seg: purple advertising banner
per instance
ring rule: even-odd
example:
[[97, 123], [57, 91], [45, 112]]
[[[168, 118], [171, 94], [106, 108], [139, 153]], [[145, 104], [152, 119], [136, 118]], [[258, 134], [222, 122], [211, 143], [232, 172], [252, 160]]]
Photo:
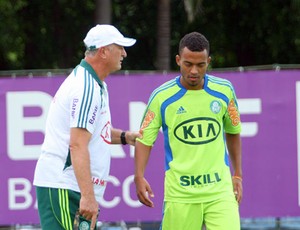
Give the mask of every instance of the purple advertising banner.
[[[299, 187], [300, 161], [300, 70], [282, 70], [280, 71], [218, 72], [210, 74], [230, 80], [234, 85], [238, 100], [242, 123], [243, 175], [243, 200], [240, 206], [241, 218], [300, 216], [300, 191]], [[32, 183], [35, 166], [40, 150], [44, 135], [45, 122], [51, 100], [59, 86], [66, 77], [43, 77], [27, 78], [0, 78], [0, 214], [0, 225], [29, 224], [39, 224], [36, 201], [35, 189]], [[152, 151], [145, 176], [151, 185], [155, 195], [154, 201], [155, 207], [149, 208], [142, 206], [137, 199], [133, 180], [134, 168], [133, 155], [134, 151], [133, 147], [118, 145], [113, 146], [111, 170], [109, 181], [105, 194], [100, 204], [101, 208], [100, 221], [160, 221], [162, 216], [164, 160], [163, 137], [160, 132]], [[177, 73], [167, 74], [143, 74], [115, 75], [109, 76], [106, 81], [108, 85], [113, 126], [126, 130], [138, 130], [145, 107], [151, 92], [162, 83], [176, 77]]]

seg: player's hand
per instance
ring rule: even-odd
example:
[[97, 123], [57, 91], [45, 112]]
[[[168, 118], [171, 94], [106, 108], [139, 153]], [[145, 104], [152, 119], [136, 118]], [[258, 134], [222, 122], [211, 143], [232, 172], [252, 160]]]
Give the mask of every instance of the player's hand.
[[232, 179], [233, 185], [233, 191], [237, 201], [240, 204], [241, 203], [243, 194], [242, 180], [241, 178], [237, 178], [233, 177]]
[[135, 144], [136, 137], [137, 138], [142, 138], [142, 135], [143, 131], [141, 130], [137, 132], [126, 131], [125, 136], [126, 142], [129, 144], [134, 146]]
[[149, 207], [154, 207], [154, 204], [150, 198], [150, 197], [153, 198], [154, 196], [154, 195], [150, 186], [146, 179], [143, 177], [135, 177], [134, 179], [136, 186], [136, 190], [137, 196], [140, 202]]
[[86, 220], [90, 220], [91, 222], [91, 230], [94, 230], [95, 227], [97, 222], [98, 214], [98, 204], [94, 196], [81, 196], [80, 203], [79, 211], [80, 215], [84, 217]]

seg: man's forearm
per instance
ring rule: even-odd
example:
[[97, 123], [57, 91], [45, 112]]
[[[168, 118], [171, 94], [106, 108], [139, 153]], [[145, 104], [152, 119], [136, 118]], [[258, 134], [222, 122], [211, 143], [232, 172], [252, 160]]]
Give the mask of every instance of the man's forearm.
[[112, 128], [111, 131], [111, 143], [114, 144], [121, 144], [121, 135], [123, 131], [124, 130]]
[[227, 146], [229, 152], [230, 158], [234, 172], [234, 175], [240, 177], [242, 177], [242, 162], [241, 143], [241, 139], [239, 134], [226, 134], [226, 138]]
[[74, 171], [80, 190], [82, 196], [93, 196], [94, 198], [94, 193], [91, 175], [90, 168], [90, 163], [89, 154], [88, 150], [80, 150], [82, 151], [77, 150], [73, 150], [71, 153], [72, 164], [74, 169]]

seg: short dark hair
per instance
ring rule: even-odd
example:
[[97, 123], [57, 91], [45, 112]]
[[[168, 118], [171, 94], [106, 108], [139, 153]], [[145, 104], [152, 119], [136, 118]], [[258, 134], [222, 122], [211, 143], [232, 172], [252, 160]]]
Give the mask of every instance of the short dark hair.
[[180, 40], [179, 47], [179, 54], [181, 53], [182, 49], [186, 47], [193, 52], [198, 51], [200, 52], [206, 49], [209, 56], [210, 46], [209, 48], [209, 43], [205, 36], [198, 32], [192, 32], [187, 34]]

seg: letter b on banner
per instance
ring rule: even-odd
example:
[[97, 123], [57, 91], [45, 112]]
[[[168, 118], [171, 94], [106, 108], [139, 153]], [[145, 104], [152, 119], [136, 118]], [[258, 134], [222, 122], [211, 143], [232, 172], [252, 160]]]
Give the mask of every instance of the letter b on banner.
[[[31, 189], [31, 182], [28, 180], [24, 178], [12, 178], [8, 180], [9, 197], [8, 202], [9, 200], [9, 209], [12, 210], [25, 210], [25, 209], [29, 208], [33, 201], [32, 197], [30, 193]], [[23, 188], [18, 188], [18, 187], [22, 187]]]
[[[49, 106], [51, 102], [52, 98], [49, 94], [43, 92], [37, 91], [25, 91], [21, 92], [7, 92], [6, 96], [7, 118], [7, 149], [9, 157], [14, 160], [32, 160], [37, 159], [40, 153], [40, 144], [25, 144], [25, 133], [33, 133], [44, 134], [45, 123], [48, 112]], [[38, 109], [39, 113], [34, 115], [26, 115], [26, 109], [31, 109]]]

